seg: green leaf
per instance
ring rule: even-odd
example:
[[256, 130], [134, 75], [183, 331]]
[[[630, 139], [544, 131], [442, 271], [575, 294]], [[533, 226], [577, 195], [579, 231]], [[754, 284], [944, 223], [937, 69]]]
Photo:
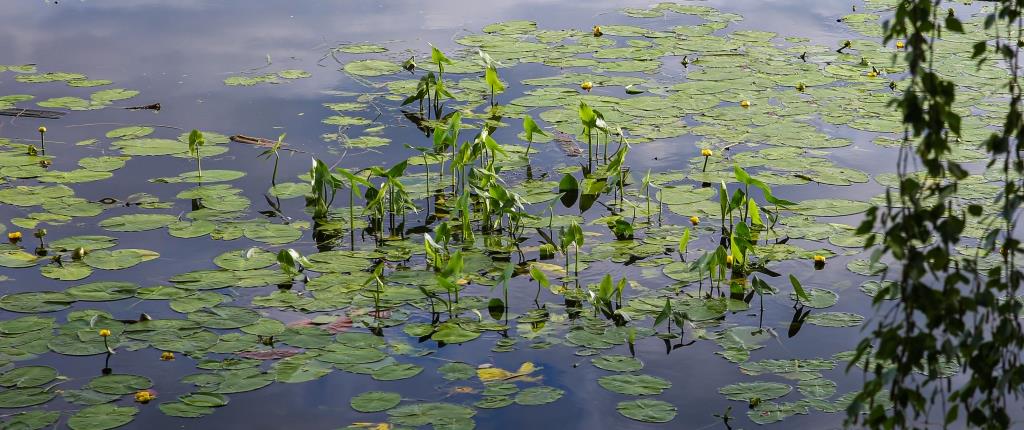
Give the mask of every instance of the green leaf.
[[138, 412], [138, 408], [134, 407], [121, 407], [110, 404], [102, 404], [85, 408], [77, 412], [68, 419], [67, 426], [73, 430], [106, 430], [116, 428], [127, 424], [132, 421]]
[[794, 289], [795, 293], [799, 299], [806, 301], [810, 299], [806, 292], [803, 288], [800, 282], [794, 275], [790, 274], [789, 279]]
[[655, 423], [661, 423], [668, 422], [675, 418], [677, 412], [677, 408], [669, 403], [657, 400], [640, 399], [642, 400], [626, 401], [618, 403], [617, 408], [618, 412], [624, 416], [631, 419], [642, 422]]
[[526, 140], [532, 142], [534, 133], [537, 133], [543, 136], [547, 136], [547, 134], [539, 127], [531, 116], [527, 114], [528, 115], [524, 115], [523, 124], [523, 129], [526, 136]]
[[608, 390], [616, 393], [630, 395], [656, 395], [661, 393], [672, 386], [670, 382], [664, 379], [647, 375], [633, 375], [617, 375], [605, 376], [598, 379], [599, 385]]
[[357, 395], [350, 400], [350, 404], [353, 409], [360, 412], [367, 413], [381, 412], [396, 407], [401, 401], [401, 396], [399, 393], [378, 391], [370, 391]]

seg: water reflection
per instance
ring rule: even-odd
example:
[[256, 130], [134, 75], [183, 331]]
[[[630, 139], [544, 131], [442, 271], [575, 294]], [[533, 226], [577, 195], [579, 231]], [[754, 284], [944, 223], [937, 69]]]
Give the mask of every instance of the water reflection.
[[[340, 42], [385, 41], [396, 61], [408, 58], [408, 49], [422, 51], [429, 41], [448, 51], [458, 35], [504, 19], [535, 19], [546, 28], [588, 28], [595, 23], [634, 22], [612, 12], [624, 6], [647, 7], [650, 1], [561, 2], [552, 0], [516, 2], [451, 1], [427, 3], [416, 1], [346, 2], [333, 1], [281, 2], [174, 0], [63, 0], [58, 3], [10, 2], [0, 9], [0, 64], [37, 63], [44, 70], [64, 70], [115, 81], [116, 86], [143, 91], [132, 106], [159, 104], [161, 109], [74, 112], [51, 128], [56, 141], [75, 142], [86, 130], [93, 134], [117, 124], [154, 123], [170, 127], [207, 129], [270, 138], [286, 131], [295, 151], [282, 154], [280, 177], [290, 181], [308, 169], [308, 155], [331, 156], [345, 166], [390, 165], [395, 161], [394, 152], [343, 152], [335, 142], [323, 143], [323, 103], [335, 100], [329, 91], [362, 91], [325, 53]], [[505, 409], [478, 416], [478, 428], [550, 427], [554, 421], [564, 428], [634, 428], [637, 424], [615, 414], [594, 414], [595, 405], [614, 405], [620, 398], [591, 384], [598, 374], [589, 366], [569, 366], [582, 361], [565, 348], [531, 349], [496, 355], [487, 349], [487, 340], [463, 345], [440, 345], [435, 359], [424, 359], [429, 373], [440, 360], [492, 360], [497, 366], [512, 367], [528, 359], [543, 367], [548, 383], [572, 393], [560, 402], [523, 413]], [[694, 343], [697, 336], [682, 320], [670, 319], [666, 338], [627, 344], [629, 353], [647, 362], [647, 372], [676, 382], [668, 397], [682, 408], [676, 422], [708, 429], [723, 422], [729, 427], [729, 404], [713, 388], [736, 381], [736, 366], [715, 355], [719, 348], [711, 342]], [[307, 384], [275, 384], [267, 389], [232, 396], [234, 405], [203, 419], [202, 427], [279, 428], [294, 424], [297, 411], [301, 411], [304, 428], [336, 428], [367, 417], [348, 410], [347, 399], [367, 389], [365, 376], [336, 372], [329, 377]], [[748, 16], [737, 27], [779, 31], [829, 44], [843, 37], [833, 18], [848, 11], [846, 1], [707, 1], [709, 5]], [[169, 246], [161, 251], [162, 268], [135, 268], [116, 274], [96, 274], [97, 278], [130, 277], [148, 285], [162, 285], [170, 275], [207, 262], [225, 249], [175, 249]], [[544, 304], [555, 298], [539, 285], [514, 291], [500, 302], [486, 308], [496, 319], [532, 309], [538, 318], [531, 328], [540, 333], [551, 314]], [[268, 62], [274, 67], [310, 70], [314, 77], [284, 84], [245, 88], [224, 87], [222, 80], [232, 74], [263, 68]], [[427, 108], [427, 112], [407, 110], [381, 120], [400, 129], [392, 137], [395, 144], [428, 145], [431, 134], [424, 121], [451, 114]], [[785, 324], [786, 314], [796, 311], [788, 327], [791, 339], [799, 332], [810, 311], [747, 295], [735, 298], [747, 304], [759, 299], [760, 313], [744, 322], [756, 326]], [[276, 183], [278, 175], [255, 167], [243, 185], [261, 205], [261, 215], [287, 220], [307, 215], [283, 210], [280, 200], [261, 191]], [[636, 146], [636, 170], [673, 168], [687, 158], [673, 141]], [[785, 347], [803, 351], [836, 351], [851, 347], [850, 339], [821, 339], [820, 332], [797, 337]], [[133, 184], [116, 182], [81, 186], [82, 194], [93, 199], [109, 197], [130, 205], [129, 195], [138, 189]], [[188, 164], [168, 165], [141, 160], [125, 169], [125, 178], [146, 178], [178, 174]], [[64, 88], [20, 85], [0, 74], [2, 94], [30, 91], [39, 99], [63, 95]], [[315, 225], [308, 243], [320, 251], [344, 246], [345, 236]], [[154, 408], [147, 408], [129, 428], [196, 424], [181, 420], [167, 420]], [[379, 383], [379, 388], [401, 392], [405, 398], [419, 398], [432, 389], [427, 382]], [[5, 119], [0, 128], [0, 136], [32, 137], [37, 122]], [[576, 190], [563, 194], [561, 204], [584, 211], [605, 203]], [[127, 353], [112, 360], [120, 372], [142, 372], [150, 366]], [[791, 417], [784, 425], [798, 427], [838, 423], [840, 416]], [[196, 370], [182, 360], [175, 369], [159, 376], [158, 386], [176, 386], [180, 375]], [[242, 161], [256, 165], [261, 148], [237, 148], [229, 158], [212, 164]], [[554, 164], [565, 160], [549, 156], [534, 159], [542, 179]], [[582, 300], [565, 299], [564, 306], [570, 319], [585, 311]], [[813, 273], [812, 282], [835, 284], [843, 280], [839, 273]], [[162, 234], [144, 233], [135, 237], [156, 247], [164, 246]], [[394, 228], [405, 234], [420, 234], [426, 227], [400, 223]], [[431, 304], [430, 322], [441, 322], [443, 306]], [[122, 304], [102, 304], [97, 307], [123, 314]], [[359, 242], [381, 232], [359, 228]], [[65, 235], [83, 228], [68, 226], [54, 229]], [[877, 163], [863, 168], [870, 172], [887, 170]], [[103, 372], [111, 372], [111, 355], [106, 355]], [[771, 354], [789, 358], [791, 351], [773, 350]], [[557, 234], [549, 228], [547, 241], [554, 245]], [[425, 224], [435, 221], [427, 205]], [[600, 312], [615, 319], [612, 306]], [[869, 197], [874, 189], [853, 188]], [[349, 244], [354, 250], [357, 237], [353, 230]], [[523, 265], [516, 275], [528, 280]], [[245, 292], [234, 294], [237, 300], [248, 299]], [[503, 339], [506, 331], [486, 335]], [[31, 287], [56, 285], [50, 280]], [[727, 411], [717, 418], [708, 411]], [[718, 286], [717, 295], [730, 297]], [[167, 399], [181, 393], [166, 391]], [[668, 66], [665, 74], [679, 73]]]

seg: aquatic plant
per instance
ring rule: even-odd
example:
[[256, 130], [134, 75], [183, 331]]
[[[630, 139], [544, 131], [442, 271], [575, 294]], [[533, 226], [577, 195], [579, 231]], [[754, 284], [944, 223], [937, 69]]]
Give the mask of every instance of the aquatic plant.
[[282, 133], [278, 138], [276, 142], [272, 144], [269, 148], [263, 151], [259, 156], [267, 159], [274, 157], [274, 164], [272, 172], [272, 185], [276, 185], [276, 177], [278, 170], [278, 166], [280, 159], [279, 151], [283, 143], [286, 134]]
[[188, 136], [188, 147], [190, 155], [194, 157], [197, 163], [198, 176], [201, 178], [202, 174], [201, 160], [202, 156], [200, 150], [206, 142], [204, 135], [199, 130], [193, 129]]
[[534, 133], [536, 133], [542, 136], [548, 136], [536, 123], [530, 115], [525, 115], [523, 118], [523, 123], [522, 127], [528, 143], [525, 153], [528, 161], [530, 157], [530, 150], [532, 146]]
[[349, 210], [349, 228], [354, 247], [355, 225], [355, 213], [354, 208], [355, 200], [355, 196], [361, 186], [367, 189], [375, 189], [369, 181], [347, 169], [337, 167], [334, 171], [348, 181], [349, 193], [349, 200], [348, 204]]
[[314, 158], [309, 173], [310, 178], [311, 196], [307, 198], [307, 207], [312, 207], [312, 215], [314, 219], [321, 220], [327, 217], [337, 191], [342, 185], [339, 179], [332, 174], [330, 168], [320, 160]]
[[47, 132], [47, 128], [44, 126], [39, 126], [37, 130], [39, 132], [40, 138], [40, 144], [41, 150], [43, 155], [45, 155], [46, 150], [45, 145], [45, 133]]

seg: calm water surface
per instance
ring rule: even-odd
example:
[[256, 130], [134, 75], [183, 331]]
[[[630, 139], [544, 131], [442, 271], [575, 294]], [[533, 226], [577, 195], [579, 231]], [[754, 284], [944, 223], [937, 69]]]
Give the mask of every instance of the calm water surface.
[[[308, 170], [309, 155], [350, 167], [388, 164], [411, 155], [406, 150], [347, 150], [319, 137], [333, 128], [320, 122], [328, 113], [321, 104], [339, 100], [329, 91], [363, 91], [326, 52], [341, 43], [365, 41], [387, 45], [390, 58], [405, 59], [407, 49], [423, 52], [430, 42], [449, 52], [458, 48], [452, 39], [494, 22], [515, 19], [537, 20], [539, 28], [588, 30], [593, 24], [629, 23], [664, 29], [687, 21], [679, 17], [638, 20], [616, 13], [622, 7], [648, 7], [650, 1], [334, 1], [66, 0], [55, 2], [8, 0], [0, 10], [0, 64], [39, 63], [41, 71], [62, 70], [115, 81], [115, 86], [142, 91], [130, 104], [162, 103], [160, 113], [114, 109], [71, 113], [60, 121], [50, 121], [48, 137], [60, 143], [101, 136], [116, 125], [149, 124], [269, 137], [287, 132], [290, 145], [309, 154], [285, 154], [278, 178], [291, 178]], [[566, 347], [495, 354], [487, 341], [445, 346], [429, 357], [413, 361], [426, 367], [422, 376], [398, 382], [376, 382], [367, 377], [338, 371], [311, 383], [275, 384], [257, 391], [231, 395], [231, 404], [200, 420], [167, 418], [153, 405], [144, 408], [128, 428], [333, 429], [355, 421], [382, 420], [387, 416], [354, 413], [347, 403], [352, 396], [370, 389], [398, 391], [407, 399], [437, 400], [454, 385], [426, 375], [449, 359], [514, 368], [527, 359], [542, 367], [546, 384], [567, 390], [565, 398], [544, 406], [480, 410], [476, 428], [534, 429], [660, 428], [725, 429], [715, 414], [733, 407], [734, 428], [758, 427], [745, 417], [745, 404], [726, 400], [716, 389], [734, 382], [753, 380], [739, 373], [736, 366], [713, 353], [721, 348], [707, 340], [667, 353], [661, 341], [650, 337], [637, 345], [637, 355], [646, 362], [645, 373], [671, 380], [674, 386], [659, 397], [678, 406], [679, 416], [669, 425], [648, 425], [629, 420], [612, 411], [622, 396], [600, 388], [594, 381], [604, 373]], [[849, 0], [740, 0], [700, 2], [747, 18], [730, 28], [769, 30], [830, 46], [855, 35], [835, 20], [851, 11]], [[96, 272], [88, 281], [129, 279], [144, 286], [165, 284], [170, 275], [213, 266], [209, 262], [221, 252], [249, 245], [198, 239], [169, 239], [164, 230], [131, 234], [133, 244], [162, 253], [160, 260], [121, 271]], [[784, 335], [794, 309], [787, 297], [766, 298], [763, 316], [751, 311], [728, 316], [732, 324], [773, 326], [781, 335], [756, 353], [756, 358], [826, 357], [857, 345], [856, 329], [832, 329], [808, 325], [793, 339]], [[176, 175], [192, 165], [184, 159], [136, 157], [111, 180], [75, 186], [78, 195], [91, 199], [121, 198], [144, 189], [170, 201], [181, 187], [148, 188], [147, 178]], [[163, 399], [189, 391], [177, 379], [196, 370], [192, 361], [181, 357], [173, 363], [157, 363], [151, 351], [116, 354], [110, 364], [116, 371], [152, 376]], [[265, 210], [262, 193], [271, 178], [267, 163], [255, 157], [260, 150], [235, 145], [227, 155], [204, 161], [204, 167], [247, 170], [248, 175], [236, 185], [246, 190], [255, 210]], [[862, 280], [841, 269], [850, 257], [838, 257], [828, 263], [838, 269], [802, 273], [804, 285], [828, 286], [843, 298], [833, 310], [870, 314], [870, 299], [855, 289]], [[676, 169], [698, 152], [691, 136], [638, 145], [629, 158], [634, 171]], [[854, 145], [832, 152], [835, 163], [875, 174], [892, 170], [892, 165], [865, 134], [833, 127], [829, 134], [853, 139]], [[244, 88], [224, 86], [224, 78], [267, 65], [268, 57], [274, 71], [289, 68], [309, 70], [314, 76], [285, 84]], [[99, 374], [102, 356], [74, 358], [48, 354], [34, 361], [53, 365], [69, 378], [85, 380]], [[779, 194], [796, 199], [830, 196], [864, 200], [880, 192], [877, 183], [838, 188], [803, 186], [797, 196], [783, 186]], [[67, 285], [31, 273], [3, 269], [0, 273], [15, 279], [0, 285], [0, 291], [62, 290]], [[378, 120], [388, 126], [393, 148], [405, 143], [425, 146], [429, 141], [392, 109]], [[125, 318], [144, 311], [154, 316], [175, 314], [162, 302], [124, 301], [88, 304]], [[771, 427], [820, 429], [841, 427], [843, 413], [793, 416]], [[64, 87], [20, 84], [9, 74], [0, 75], [0, 95], [30, 91], [38, 100], [64, 95]], [[38, 120], [0, 118], [0, 137], [33, 139]], [[555, 145], [546, 145], [534, 162], [534, 169], [550, 172], [554, 166], [569, 163]], [[49, 227], [52, 237], [102, 232], [92, 220]], [[839, 383], [839, 394], [859, 387], [859, 369], [848, 375], [840, 367], [824, 376]], [[522, 281], [511, 302], [532, 303], [534, 290]], [[595, 282], [605, 270], [637, 274], [639, 269], [609, 265], [602, 270], [587, 270]], [[531, 73], [519, 67], [503, 77], [513, 83]], [[0, 207], [1, 219], [24, 215], [24, 209]], [[314, 245], [308, 235], [294, 247], [312, 253]], [[660, 71], [668, 81], [679, 66], [672, 63]], [[75, 408], [57, 398], [47, 408]], [[245, 303], [254, 292], [242, 290], [235, 302]], [[302, 209], [293, 199], [288, 212], [301, 217]], [[175, 137], [180, 130], [161, 128], [157, 133]], [[274, 314], [285, 322], [299, 315]], [[132, 212], [112, 209], [104, 217]], [[81, 150], [53, 143], [67, 152]], [[398, 329], [387, 336], [404, 336]]]

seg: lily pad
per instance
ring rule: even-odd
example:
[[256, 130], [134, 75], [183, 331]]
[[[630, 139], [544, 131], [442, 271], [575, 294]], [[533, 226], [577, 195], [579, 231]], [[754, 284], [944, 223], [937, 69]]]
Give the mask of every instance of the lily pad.
[[353, 409], [357, 411], [366, 413], [381, 412], [396, 407], [401, 401], [401, 396], [399, 393], [378, 391], [369, 391], [356, 396], [350, 400], [350, 404]]
[[763, 401], [776, 399], [786, 395], [792, 390], [792, 386], [780, 383], [764, 382], [755, 382], [751, 383], [739, 383], [733, 384], [720, 388], [719, 392], [731, 400], [735, 400], [750, 401], [756, 399]]
[[102, 404], [85, 408], [77, 412], [68, 419], [67, 426], [73, 430], [106, 430], [116, 428], [130, 423], [138, 412], [138, 408], [134, 407], [121, 407], [109, 404]]
[[673, 385], [670, 382], [661, 378], [647, 375], [613, 375], [601, 377], [598, 380], [599, 385], [608, 390], [616, 393], [630, 395], [654, 395], [659, 394]]
[[597, 367], [605, 370], [619, 372], [632, 372], [640, 370], [644, 367], [643, 362], [638, 359], [632, 357], [619, 355], [603, 355], [591, 359], [592, 364]]
[[668, 422], [675, 418], [677, 412], [677, 408], [671, 404], [663, 401], [644, 399], [630, 401], [625, 401], [618, 403], [617, 408], [618, 412], [624, 416], [631, 419], [642, 422], [655, 423], [661, 423]]
[[522, 405], [540, 405], [554, 402], [561, 398], [564, 394], [564, 390], [547, 386], [541, 386], [537, 387], [531, 387], [518, 392], [514, 399], [515, 403]]

